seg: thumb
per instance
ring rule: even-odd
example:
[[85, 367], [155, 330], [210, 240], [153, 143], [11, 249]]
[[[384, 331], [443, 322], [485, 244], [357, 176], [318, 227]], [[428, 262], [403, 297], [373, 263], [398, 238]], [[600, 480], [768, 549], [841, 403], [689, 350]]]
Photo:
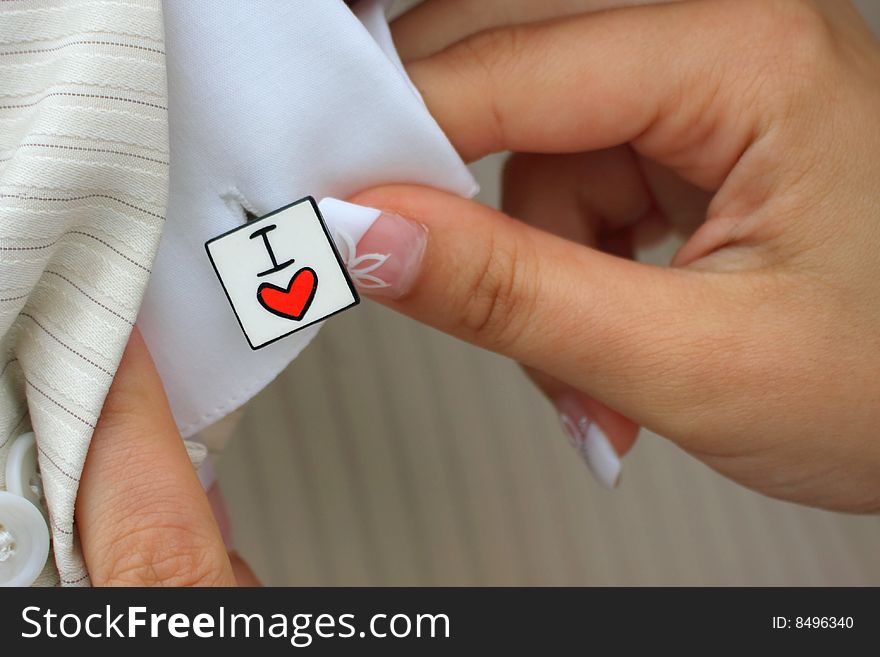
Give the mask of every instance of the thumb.
[[176, 428], [157, 373], [139, 332], [134, 329], [107, 398], [89, 449], [77, 498], [76, 520], [80, 533], [84, 555], [93, 584], [135, 586], [233, 585], [235, 580], [219, 530]]
[[736, 351], [731, 327], [746, 305], [734, 275], [655, 267], [618, 258], [546, 233], [477, 203], [439, 191], [413, 186], [390, 186], [367, 191], [354, 198], [356, 203], [380, 209], [383, 213], [357, 245], [357, 252], [383, 264], [371, 271], [370, 284], [360, 285], [364, 293], [381, 299], [396, 310], [447, 333], [540, 370], [583, 391], [639, 423], [672, 438], [687, 429], [687, 411], [717, 399], [719, 392], [712, 383], [715, 372], [730, 373], [728, 360]]

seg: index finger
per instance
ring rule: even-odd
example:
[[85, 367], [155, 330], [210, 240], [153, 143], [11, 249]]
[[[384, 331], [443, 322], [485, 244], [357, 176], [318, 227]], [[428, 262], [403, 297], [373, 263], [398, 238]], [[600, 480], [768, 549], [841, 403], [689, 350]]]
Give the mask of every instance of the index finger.
[[534, 22], [571, 15], [637, 5], [681, 0], [543, 0], [539, 3], [532, 0], [424, 0], [395, 19], [391, 25], [395, 46], [404, 62], [430, 55], [471, 34], [500, 26]]
[[188, 457], [168, 406], [160, 380], [140, 334], [134, 330], [105, 403], [88, 452], [76, 504], [76, 518], [86, 563], [94, 585], [148, 586], [233, 585], [234, 579], [228, 556], [208, 502]]
[[[503, 27], [474, 35], [430, 57], [410, 63], [407, 70], [436, 119], [465, 159], [472, 160], [493, 152], [504, 151], [567, 153], [602, 149], [629, 142], [643, 154], [687, 173], [698, 186], [718, 186], [754, 134], [753, 125], [730, 112], [735, 85], [720, 85], [720, 77], [735, 69], [739, 77], [751, 55], [747, 40], [765, 37], [775, 18], [771, 11], [751, 3], [676, 3], [627, 8], [533, 24]], [[750, 108], [749, 103], [738, 97], [738, 107]], [[721, 87], [731, 98], [719, 96]], [[735, 55], [737, 66], [728, 66]]]

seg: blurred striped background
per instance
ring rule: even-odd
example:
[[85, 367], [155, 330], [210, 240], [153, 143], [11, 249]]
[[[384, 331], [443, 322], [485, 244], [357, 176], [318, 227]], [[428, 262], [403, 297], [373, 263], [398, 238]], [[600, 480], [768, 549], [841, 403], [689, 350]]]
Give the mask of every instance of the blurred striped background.
[[[548, 403], [531, 387], [514, 363], [465, 345], [369, 303], [329, 321], [317, 339], [291, 367], [251, 403], [218, 465], [234, 524], [237, 546], [266, 584], [289, 585], [880, 585], [880, 519], [827, 513], [766, 499], [730, 483], [648, 432], [625, 462], [620, 489], [610, 493], [596, 485], [566, 442]], [[474, 164], [487, 203], [497, 203], [500, 156]], [[864, 0], [858, 3], [876, 27], [880, 27], [880, 1]], [[668, 244], [649, 257], [667, 261], [674, 245]]]

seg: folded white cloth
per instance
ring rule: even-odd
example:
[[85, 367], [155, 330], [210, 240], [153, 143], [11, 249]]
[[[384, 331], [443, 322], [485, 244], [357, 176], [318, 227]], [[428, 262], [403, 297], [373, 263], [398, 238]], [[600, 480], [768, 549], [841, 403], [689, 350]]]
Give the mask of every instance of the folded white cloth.
[[[392, 182], [421, 183], [468, 195], [475, 192], [474, 180], [428, 111], [406, 76], [392, 44], [385, 16], [386, 2], [371, 0], [356, 3], [353, 12], [340, 0], [318, 2], [191, 0], [165, 3], [171, 157], [170, 194], [166, 225], [138, 322], [158, 368], [180, 430], [187, 438], [239, 407], [277, 376], [317, 334], [317, 325], [254, 352], [248, 345], [205, 253], [204, 242], [245, 222], [245, 210], [259, 216], [307, 195], [344, 197], [369, 186]], [[332, 229], [336, 217], [331, 211], [325, 218]]]
[[[31, 425], [46, 499], [34, 498], [47, 512], [54, 556], [37, 583], [89, 584], [72, 521], [76, 493], [89, 441], [149, 280], [149, 287], [137, 318], [161, 374], [181, 433], [188, 437], [237, 408], [275, 377], [310, 342], [317, 325], [255, 352], [249, 349], [206, 256], [204, 242], [244, 222], [246, 210], [258, 216], [305, 196], [345, 196], [369, 186], [393, 182], [422, 183], [466, 195], [475, 192], [475, 183], [406, 77], [391, 43], [382, 0], [363, 0], [353, 12], [340, 0], [316, 2], [191, 0], [161, 3], [157, 0], [85, 0], [74, 4], [20, 0], [0, 4], [0, 490], [4, 495], [0, 511], [14, 520], [27, 490], [7, 491], [6, 465], [25, 477], [34, 459], [7, 456], [26, 447]], [[356, 241], [375, 217], [332, 202], [323, 204], [328, 221]], [[26, 559], [10, 553], [11, 533], [0, 535], [1, 581]], [[17, 520], [14, 529], [45, 545], [46, 538]], [[166, 213], [170, 131], [170, 197]]]

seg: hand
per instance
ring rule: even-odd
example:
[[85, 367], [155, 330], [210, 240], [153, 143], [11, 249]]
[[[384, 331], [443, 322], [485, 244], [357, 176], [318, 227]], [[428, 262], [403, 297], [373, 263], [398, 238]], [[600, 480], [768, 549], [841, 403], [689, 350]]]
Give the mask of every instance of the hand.
[[247, 566], [235, 555], [228, 555], [207, 499], [197, 478], [174, 422], [157, 373], [139, 332], [134, 330], [110, 390], [90, 446], [79, 489], [75, 514], [87, 566], [93, 585], [100, 586], [211, 586], [253, 585], [257, 583]]
[[424, 0], [397, 18], [392, 25], [394, 43], [399, 55], [405, 63], [432, 55], [465, 38], [490, 29], [536, 22], [612, 9], [665, 2], [674, 2], [682, 0], [542, 0], [538, 3], [534, 0]]
[[[661, 185], [650, 185], [652, 174], [663, 175], [648, 169], [642, 172], [657, 197], [658, 205], [669, 211], [665, 214], [650, 211], [649, 197], [635, 183], [631, 174], [628, 180], [613, 174], [634, 157], [627, 146], [567, 157], [514, 153], [508, 160], [502, 209], [513, 215], [529, 216], [524, 204], [531, 199], [547, 202], [549, 194], [536, 195], [536, 189], [548, 184], [548, 190], [560, 188], [559, 177], [568, 181], [563, 203], [578, 203], [595, 206], [588, 216], [583, 208], [558, 214], [543, 211], [528, 219], [532, 224], [569, 239], [627, 257], [633, 257], [636, 233], [644, 243], [646, 234], [656, 241], [667, 232], [665, 219], [693, 222], [695, 216], [705, 212], [707, 195], [703, 193], [689, 194], [695, 199], [686, 205], [676, 202], [680, 186], [661, 180]], [[456, 42], [485, 30], [661, 1], [657, 0], [488, 0], [426, 0], [396, 19], [392, 26], [396, 48], [403, 61], [410, 62], [436, 53]], [[617, 486], [620, 474], [620, 456], [628, 452], [636, 440], [638, 425], [584, 393], [534, 368], [524, 367], [526, 374], [559, 409], [564, 429], [600, 483], [609, 488]], [[673, 208], [663, 203], [672, 200]]]
[[[849, 3], [794, 0], [720, 0], [629, 8], [488, 30], [408, 65], [409, 72], [436, 118], [465, 159], [505, 150], [533, 153], [513, 160], [505, 175], [505, 214], [431, 189], [397, 186], [363, 192], [355, 201], [387, 212], [358, 244], [358, 251], [391, 253], [383, 272], [390, 285], [377, 291], [391, 307], [456, 336], [511, 357], [668, 438], [723, 474], [766, 494], [811, 505], [854, 511], [880, 510], [880, 184], [880, 48]], [[640, 228], [700, 217], [669, 269], [629, 261]], [[594, 418], [614, 444], [614, 422]], [[566, 413], [575, 413], [566, 394]]]

